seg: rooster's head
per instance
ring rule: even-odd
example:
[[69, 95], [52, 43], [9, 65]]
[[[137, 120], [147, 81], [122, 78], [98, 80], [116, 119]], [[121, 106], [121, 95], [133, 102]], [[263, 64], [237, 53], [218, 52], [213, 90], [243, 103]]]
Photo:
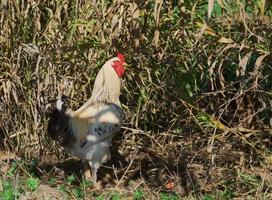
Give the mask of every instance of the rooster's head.
[[118, 76], [118, 77], [122, 77], [125, 71], [125, 67], [127, 64], [126, 65], [124, 55], [118, 52], [117, 55], [116, 59], [117, 58], [114, 62], [113, 60], [112, 66], [116, 72]]

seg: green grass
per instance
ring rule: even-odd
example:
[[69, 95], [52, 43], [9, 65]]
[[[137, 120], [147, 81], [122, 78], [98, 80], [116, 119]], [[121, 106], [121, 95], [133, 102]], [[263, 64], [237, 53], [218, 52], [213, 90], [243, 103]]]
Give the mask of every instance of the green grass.
[[5, 181], [2, 183], [3, 191], [0, 192], [0, 198], [3, 199], [8, 200], [12, 200], [19, 197], [17, 196], [19, 195], [18, 192], [17, 193], [14, 189], [14, 187], [11, 182]]
[[28, 178], [26, 182], [28, 188], [32, 191], [36, 190], [38, 188], [39, 184], [39, 179], [35, 178]]
[[133, 196], [134, 200], [141, 200], [146, 198], [146, 196], [145, 192], [140, 189], [136, 189], [138, 190], [135, 190]]

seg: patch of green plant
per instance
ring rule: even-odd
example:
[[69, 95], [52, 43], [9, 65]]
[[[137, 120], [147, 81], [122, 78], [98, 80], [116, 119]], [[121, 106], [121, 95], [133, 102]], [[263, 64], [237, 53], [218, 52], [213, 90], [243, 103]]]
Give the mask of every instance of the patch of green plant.
[[26, 184], [28, 188], [32, 191], [36, 190], [38, 188], [39, 184], [39, 179], [37, 178], [31, 178], [33, 177], [29, 178], [26, 180]]
[[181, 129], [183, 128], [177, 128], [173, 130], [172, 133], [176, 135], [181, 135], [183, 130]]
[[65, 193], [67, 193], [67, 188], [66, 190], [65, 184], [61, 184], [60, 187], [60, 191], [61, 191]]
[[200, 89], [203, 84], [200, 80], [199, 75], [200, 77], [199, 71], [197, 71], [197, 67], [194, 65], [188, 70], [184, 69], [183, 70], [184, 66], [177, 66], [176, 69], [175, 73], [173, 75], [173, 81], [176, 85], [178, 89], [181, 93], [182, 94], [182, 98], [185, 99], [191, 98], [195, 96], [199, 93]]
[[236, 195], [234, 190], [228, 188], [220, 194], [221, 198], [226, 199], [233, 199]]
[[69, 185], [71, 185], [76, 182], [77, 179], [76, 178], [74, 175], [71, 175], [67, 177], [66, 183]]
[[12, 164], [7, 173], [9, 177], [10, 175], [11, 177], [15, 175], [14, 174], [18, 166], [18, 163], [14, 161], [13, 160]]
[[82, 180], [82, 182], [80, 184], [81, 187], [86, 188], [91, 186], [92, 185], [92, 181], [90, 180]]
[[[75, 186], [75, 184], [77, 181], [78, 180], [76, 176], [75, 175], [71, 175], [67, 177], [64, 183], [65, 184], [60, 185], [60, 190], [65, 193], [69, 194], [73, 193], [73, 197], [74, 196], [78, 199], [84, 199], [86, 194], [86, 188], [90, 187], [92, 184], [93, 183], [89, 180], [85, 180], [81, 181], [79, 186]], [[50, 178], [48, 182], [49, 185], [55, 185], [56, 183], [56, 179], [54, 178]]]
[[257, 186], [261, 183], [260, 182], [256, 177], [243, 173], [238, 173], [238, 175], [241, 179], [241, 181], [246, 183], [247, 184], [254, 185], [252, 186]]
[[214, 127], [213, 123], [212, 123], [210, 115], [209, 115], [206, 113], [202, 112], [198, 114], [197, 117], [198, 121], [205, 126], [210, 127]]
[[145, 193], [145, 192], [140, 189], [138, 189], [134, 191], [133, 196], [134, 200], [138, 200], [145, 199], [146, 194]]
[[99, 196], [95, 197], [95, 200], [105, 200], [106, 199], [105, 195], [101, 194]]
[[235, 179], [229, 179], [225, 181], [222, 183], [222, 187], [223, 185], [225, 189], [223, 190], [225, 191], [221, 191], [219, 192], [220, 198], [225, 199], [233, 199], [236, 195], [235, 189], [236, 181]]
[[121, 200], [122, 198], [121, 199], [121, 194], [117, 192], [114, 192], [110, 194], [110, 199], [113, 200]]
[[160, 193], [160, 200], [179, 200], [180, 199], [178, 195], [174, 193], [169, 193], [163, 192], [165, 193]]
[[205, 195], [203, 198], [203, 200], [214, 200], [215, 198], [211, 195], [207, 194], [209, 195]]
[[56, 178], [49, 178], [48, 183], [50, 186], [55, 186], [56, 184]]
[[84, 196], [85, 196], [83, 191], [82, 188], [78, 187], [77, 187], [73, 189], [72, 190], [73, 194], [78, 198], [84, 198]]
[[17, 199], [19, 194], [17, 193], [19, 192], [15, 191], [15, 188], [11, 182], [7, 181], [3, 181], [2, 188], [3, 186], [3, 191], [0, 191], [0, 199], [6, 200], [10, 200]]
[[39, 163], [38, 159], [32, 159], [29, 166], [28, 167], [30, 173], [32, 173], [37, 169], [38, 161]]

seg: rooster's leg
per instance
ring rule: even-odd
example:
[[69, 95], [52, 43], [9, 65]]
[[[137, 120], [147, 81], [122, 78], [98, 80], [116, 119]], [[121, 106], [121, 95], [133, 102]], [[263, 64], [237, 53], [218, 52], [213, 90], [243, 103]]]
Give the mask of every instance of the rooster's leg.
[[94, 184], [97, 182], [97, 169], [92, 169], [92, 173], [93, 175], [92, 180]]
[[92, 180], [95, 185], [97, 181], [97, 173], [98, 169], [100, 166], [100, 164], [98, 162], [94, 161], [89, 161], [89, 164], [92, 170]]
[[89, 164], [88, 163], [84, 163], [84, 176], [86, 180], [91, 180], [92, 177]]

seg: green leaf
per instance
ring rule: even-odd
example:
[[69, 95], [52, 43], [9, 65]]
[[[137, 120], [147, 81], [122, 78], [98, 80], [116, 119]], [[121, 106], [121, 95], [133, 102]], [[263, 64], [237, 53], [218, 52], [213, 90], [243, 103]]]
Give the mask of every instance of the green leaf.
[[97, 200], [105, 200], [107, 198], [102, 194], [98, 196], [94, 199]]
[[51, 178], [48, 180], [48, 184], [51, 186], [57, 185], [56, 184], [56, 178]]
[[205, 195], [203, 199], [204, 200], [214, 200], [214, 198], [210, 195]]
[[135, 200], [141, 200], [145, 198], [145, 193], [141, 190], [139, 189], [135, 191], [133, 196]]
[[60, 187], [60, 191], [64, 192], [65, 194], [67, 191], [64, 184], [61, 184]]
[[76, 181], [76, 177], [73, 175], [71, 175], [67, 177], [67, 183], [70, 185]]
[[78, 187], [76, 189], [75, 187], [72, 191], [74, 195], [78, 198], [84, 198], [84, 193], [82, 189]]
[[7, 173], [9, 177], [10, 176], [14, 176], [14, 173], [17, 168], [18, 164], [17, 166], [17, 162], [13, 161], [15, 162], [12, 162], [12, 164], [10, 168]]
[[17, 195], [12, 184], [8, 181], [4, 181], [3, 184], [3, 191], [0, 192], [0, 199], [9, 200], [11, 200], [16, 199], [14, 198], [18, 196], [18, 193]]
[[121, 195], [119, 193], [115, 192], [114, 192], [110, 195], [110, 199], [113, 200], [121, 200]]
[[28, 178], [26, 182], [28, 188], [32, 191], [33, 191], [37, 189], [39, 185], [39, 179], [37, 178]]
[[173, 193], [161, 193], [160, 195], [160, 199], [163, 200], [179, 200], [180, 199], [177, 194]]
[[90, 180], [83, 180], [80, 184], [81, 187], [86, 188], [91, 186], [92, 185], [92, 181]]
[[172, 131], [174, 133], [172, 134], [178, 135], [182, 134], [182, 130], [183, 132], [182, 128], [177, 128]]

